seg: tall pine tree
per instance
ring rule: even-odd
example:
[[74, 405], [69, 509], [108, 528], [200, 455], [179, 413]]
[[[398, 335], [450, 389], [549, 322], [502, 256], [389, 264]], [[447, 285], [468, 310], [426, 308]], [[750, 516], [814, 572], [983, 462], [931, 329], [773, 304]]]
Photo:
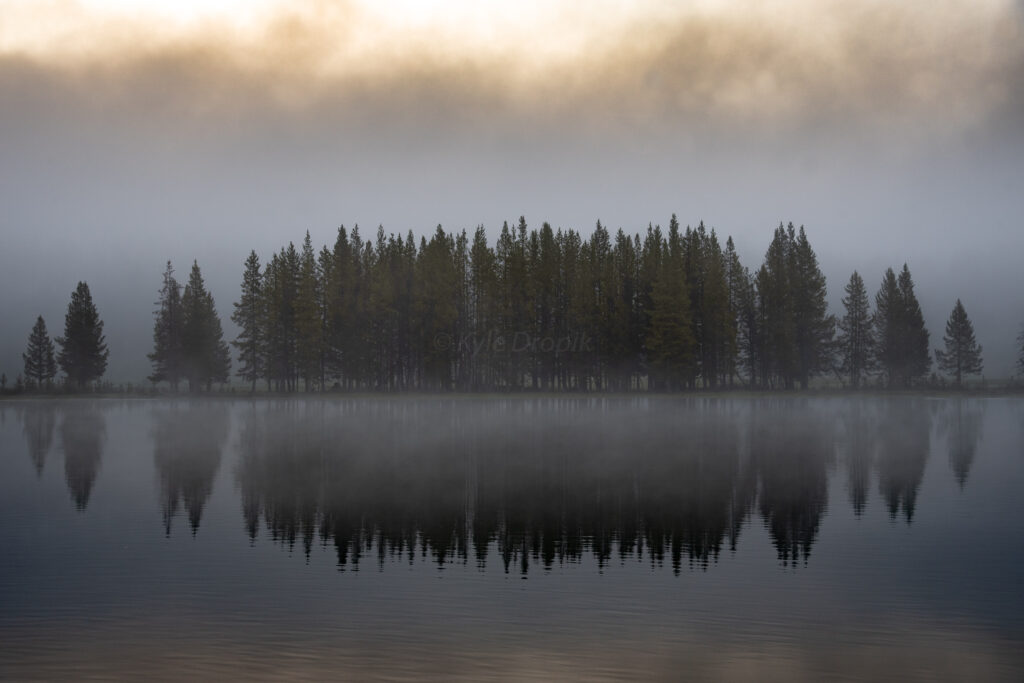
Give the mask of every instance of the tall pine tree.
[[931, 365], [931, 356], [929, 350], [929, 334], [925, 326], [921, 308], [914, 292], [914, 285], [908, 267], [905, 263], [898, 277], [891, 268], [887, 270], [880, 288], [876, 296], [876, 312], [874, 318], [877, 348], [876, 356], [880, 369], [885, 374], [889, 387], [909, 387], [927, 375]]
[[154, 316], [154, 350], [148, 355], [153, 367], [153, 372], [148, 379], [154, 383], [167, 380], [173, 390], [177, 391], [183, 372], [184, 357], [182, 336], [184, 323], [181, 296], [181, 287], [174, 277], [173, 265], [168, 261], [166, 266]]
[[972, 325], [960, 300], [958, 298], [946, 324], [944, 339], [945, 351], [936, 349], [935, 354], [940, 370], [953, 376], [956, 387], [961, 387], [963, 375], [980, 374], [983, 368], [981, 353], [982, 349], [977, 343]]
[[103, 333], [103, 323], [93, 302], [88, 285], [84, 282], [79, 282], [71, 297], [65, 318], [64, 334], [56, 340], [61, 349], [58, 355], [58, 361], [70, 384], [82, 390], [90, 383], [100, 378], [105, 373], [109, 353]]
[[262, 351], [263, 338], [261, 325], [263, 318], [262, 283], [261, 268], [259, 258], [255, 251], [251, 251], [245, 262], [242, 283], [242, 290], [240, 300], [234, 303], [234, 310], [230, 319], [241, 329], [232, 344], [239, 352], [239, 367], [237, 375], [251, 384], [251, 390], [255, 392], [257, 380], [264, 375], [264, 367]]
[[925, 326], [922, 311], [914, 292], [914, 286], [908, 266], [905, 263], [898, 279], [899, 290], [904, 313], [903, 342], [905, 344], [903, 357], [905, 372], [905, 381], [908, 386], [925, 377], [931, 368], [931, 355], [929, 347], [929, 333]]
[[26, 351], [23, 355], [24, 367], [24, 373], [26, 380], [40, 389], [50, 384], [57, 371], [53, 343], [49, 337], [44, 319], [40, 314], [30, 333]]
[[882, 283], [875, 297], [876, 310], [872, 320], [876, 335], [876, 357], [880, 371], [885, 375], [887, 385], [891, 388], [897, 386], [901, 381], [901, 341], [902, 320], [904, 315], [896, 276], [892, 268], [888, 268], [884, 274]]
[[839, 322], [840, 335], [837, 343], [843, 372], [849, 377], [850, 385], [855, 389], [859, 387], [870, 369], [873, 356], [874, 340], [871, 313], [869, 307], [868, 297], [863, 280], [857, 271], [854, 271], [844, 289], [846, 296], [841, 300], [845, 309], [845, 314]]
[[223, 340], [222, 328], [212, 295], [206, 290], [198, 264], [195, 260], [182, 297], [182, 307], [184, 315], [183, 332], [184, 369], [191, 391], [198, 391], [203, 388], [210, 389], [213, 382], [227, 382], [230, 370], [230, 352], [227, 345]]
[[300, 258], [295, 306], [296, 343], [297, 361], [300, 375], [304, 382], [306, 391], [310, 391], [312, 387], [320, 378], [321, 348], [323, 335], [321, 311], [322, 281], [319, 276], [316, 256], [311, 240], [310, 234], [307, 230], [303, 243]]
[[690, 304], [691, 300], [686, 283], [683, 239], [673, 215], [663, 260], [651, 294], [652, 306], [649, 331], [646, 335], [654, 389], [678, 391], [692, 381], [696, 359], [697, 346], [693, 330]]
[[[794, 305], [794, 318], [797, 366], [797, 375], [802, 389], [807, 389], [810, 378], [830, 369], [835, 328], [835, 318], [827, 313], [827, 301], [826, 280], [818, 265], [817, 257], [808, 240], [802, 225], [792, 245], [794, 273], [791, 280], [792, 294]], [[793, 224], [789, 225], [789, 233], [792, 239]]]

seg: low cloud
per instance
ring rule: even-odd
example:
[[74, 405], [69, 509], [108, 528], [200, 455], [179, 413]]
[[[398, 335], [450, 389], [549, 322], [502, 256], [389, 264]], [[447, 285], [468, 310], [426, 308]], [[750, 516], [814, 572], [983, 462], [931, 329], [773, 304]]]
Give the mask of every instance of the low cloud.
[[[789, 2], [628, 15], [617, 25], [567, 14], [550, 16], [519, 44], [507, 39], [484, 44], [469, 26], [461, 38], [452, 26], [389, 26], [356, 3], [309, 2], [282, 9], [243, 31], [213, 21], [156, 33], [144, 43], [136, 38], [142, 28], [128, 19], [103, 21], [84, 19], [57, 44], [21, 44], [8, 35], [0, 62], [0, 92], [8, 100], [59, 99], [89, 111], [189, 125], [230, 125], [251, 116], [281, 117], [304, 125], [321, 115], [337, 125], [411, 125], [419, 131], [448, 128], [486, 130], [509, 126], [580, 130], [602, 134], [642, 130], [644, 135], [709, 134], [724, 130], [763, 136], [821, 128], [858, 135], [885, 134], [945, 135], [984, 126], [1008, 107], [1019, 107], [1024, 79], [1024, 36], [1019, 5], [1001, 2], [893, 3]], [[560, 25], [568, 35], [568, 47], [558, 50]]]

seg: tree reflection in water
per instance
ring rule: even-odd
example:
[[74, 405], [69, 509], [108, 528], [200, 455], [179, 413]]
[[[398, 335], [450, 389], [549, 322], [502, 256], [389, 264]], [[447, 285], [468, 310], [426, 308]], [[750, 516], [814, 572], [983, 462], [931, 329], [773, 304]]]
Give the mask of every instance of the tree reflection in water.
[[482, 569], [494, 555], [507, 572], [527, 573], [532, 564], [547, 569], [592, 555], [601, 569], [614, 559], [641, 558], [656, 566], [706, 568], [718, 560], [723, 547], [733, 549], [755, 509], [766, 527], [783, 566], [806, 565], [828, 504], [828, 474], [839, 454], [847, 469], [850, 502], [858, 515], [867, 503], [871, 467], [877, 467], [880, 491], [893, 517], [901, 510], [910, 522], [929, 447], [931, 416], [924, 401], [900, 401], [877, 409], [853, 400], [838, 410], [808, 400], [767, 399], [739, 402], [700, 398], [675, 402], [573, 399], [464, 401], [282, 402], [255, 407], [243, 422], [237, 475], [247, 533], [254, 541], [263, 526], [273, 541], [309, 554], [315, 542], [335, 545], [339, 569], [357, 569], [367, 555], [411, 562], [428, 558], [437, 564], [473, 562]]
[[189, 400], [182, 403], [176, 402], [155, 409], [153, 430], [154, 462], [159, 482], [160, 500], [165, 534], [170, 537], [173, 519], [181, 505], [185, 508], [192, 535], [198, 532], [204, 506], [212, 491], [214, 478], [219, 467], [229, 428], [229, 416], [227, 408], [219, 402]]
[[63, 414], [59, 430], [62, 449], [64, 454], [65, 476], [72, 500], [77, 510], [82, 511], [86, 509], [102, 459], [103, 444], [106, 434], [106, 424], [103, 412], [90, 401], [75, 401], [63, 404], [62, 409]]

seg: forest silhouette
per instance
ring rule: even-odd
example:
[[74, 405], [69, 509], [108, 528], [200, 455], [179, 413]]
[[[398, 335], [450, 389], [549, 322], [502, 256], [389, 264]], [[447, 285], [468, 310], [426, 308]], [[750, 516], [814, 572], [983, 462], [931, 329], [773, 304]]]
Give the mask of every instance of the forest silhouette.
[[[842, 316], [828, 313], [826, 281], [804, 227], [778, 225], [758, 269], [742, 265], [731, 236], [722, 245], [714, 229], [681, 227], [673, 214], [667, 231], [650, 225], [645, 234], [610, 233], [599, 221], [589, 239], [574, 230], [530, 229], [523, 217], [515, 227], [504, 224], [492, 248], [482, 226], [472, 234], [437, 229], [430, 238], [399, 237], [378, 228], [375, 240], [340, 226], [334, 245], [315, 250], [308, 231], [299, 248], [290, 242], [263, 264], [255, 250], [244, 261], [240, 295], [230, 317], [240, 330], [230, 345], [225, 339], [218, 309], [195, 260], [184, 287], [177, 281], [172, 263], [166, 263], [154, 311], [151, 385], [176, 392], [183, 383], [193, 392], [209, 391], [236, 376], [249, 390], [399, 392], [671, 392], [741, 388], [789, 390], [819, 384], [898, 389], [941, 385], [946, 381], [932, 371], [933, 359], [958, 389], [983, 370], [982, 351], [963, 303], [957, 299], [943, 337], [944, 349], [933, 349], [909, 268], [886, 269], [872, 304], [863, 278], [855, 270], [844, 288]], [[59, 363], [64, 391], [84, 390], [105, 374], [108, 354], [101, 318], [84, 282], [72, 294], [57, 354], [41, 315], [32, 329], [14, 392], [53, 389]], [[1024, 373], [1024, 334], [1019, 367]], [[6, 392], [6, 375], [0, 378], [0, 392]]]

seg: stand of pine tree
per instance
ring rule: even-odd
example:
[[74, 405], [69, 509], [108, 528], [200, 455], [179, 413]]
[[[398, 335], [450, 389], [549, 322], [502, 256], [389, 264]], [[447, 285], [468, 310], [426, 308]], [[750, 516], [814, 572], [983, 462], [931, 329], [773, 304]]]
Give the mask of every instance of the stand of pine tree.
[[300, 249], [289, 243], [262, 265], [255, 251], [245, 260], [241, 296], [231, 317], [242, 330], [234, 344], [241, 358], [237, 374], [254, 389], [262, 380], [268, 390], [457, 391], [675, 391], [726, 387], [805, 388], [814, 376], [833, 371], [834, 318], [827, 314], [825, 280], [803, 228], [778, 226], [762, 267], [755, 275], [741, 265], [731, 237], [723, 247], [716, 233], [702, 225], [682, 229], [673, 215], [667, 231], [650, 225], [644, 235], [611, 234], [599, 221], [589, 239], [574, 230], [530, 229], [523, 217], [515, 226], [504, 224], [492, 248], [481, 226], [473, 233], [447, 233], [440, 225], [429, 238], [387, 234], [379, 227], [373, 240], [340, 227], [334, 245], [316, 252], [307, 233]]

